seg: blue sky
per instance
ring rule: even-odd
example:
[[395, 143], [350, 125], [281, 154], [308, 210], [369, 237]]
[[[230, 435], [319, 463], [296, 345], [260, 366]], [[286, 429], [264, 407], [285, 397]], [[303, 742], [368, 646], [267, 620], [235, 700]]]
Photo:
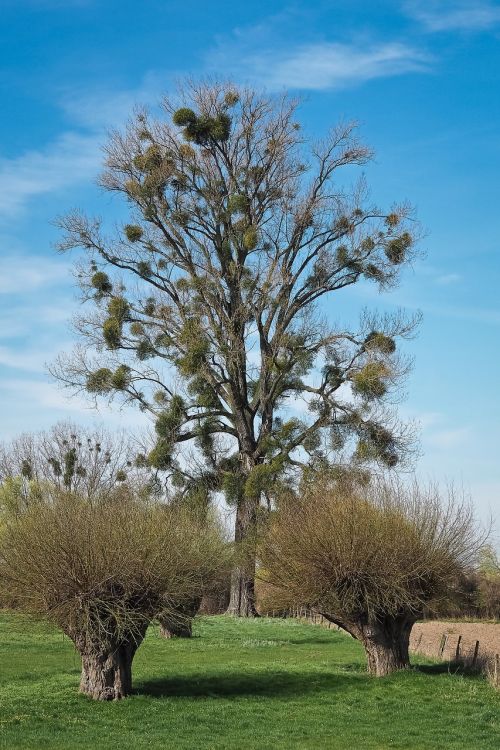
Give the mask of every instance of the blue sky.
[[415, 361], [400, 411], [421, 423], [422, 454], [417, 470], [422, 477], [452, 481], [470, 491], [482, 517], [500, 505], [500, 401], [498, 396], [500, 360], [500, 4], [481, 0], [371, 3], [352, 0], [281, 3], [248, 3], [105, 0], [1, 0], [0, 51], [2, 116], [0, 120], [0, 439], [49, 425], [62, 418], [138, 426], [141, 418], [134, 412], [92, 412], [80, 398], [69, 399], [49, 378], [44, 365], [74, 342], [67, 322], [77, 307], [69, 258], [57, 255], [52, 248], [57, 236], [51, 220], [75, 206], [102, 214], [116, 209], [95, 185], [106, 128], [122, 124], [136, 102], [152, 105], [184, 75], [228, 77], [273, 91], [287, 89], [302, 96], [301, 118], [308, 131], [319, 136], [340, 118], [360, 120], [362, 137], [376, 150], [376, 161], [365, 170], [375, 200], [382, 205], [408, 198], [427, 231], [421, 247], [426, 253], [403, 278], [400, 288], [381, 298], [365, 286], [331, 302], [332, 315], [361, 306], [422, 310], [424, 318], [418, 337], [405, 348]]

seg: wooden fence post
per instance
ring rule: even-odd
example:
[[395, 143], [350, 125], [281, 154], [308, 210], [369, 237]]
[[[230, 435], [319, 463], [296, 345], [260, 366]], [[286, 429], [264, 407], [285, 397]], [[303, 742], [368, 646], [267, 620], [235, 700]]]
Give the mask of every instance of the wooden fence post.
[[472, 661], [472, 666], [473, 668], [476, 664], [478, 656], [479, 648], [479, 641], [476, 641], [475, 646], [474, 653]]
[[447, 634], [443, 634], [440, 645], [438, 653], [438, 657], [442, 658], [446, 645], [448, 637], [448, 635]]
[[459, 635], [457, 641], [457, 643], [455, 653], [455, 659], [458, 661], [460, 658], [460, 649], [461, 645], [462, 637], [463, 636]]

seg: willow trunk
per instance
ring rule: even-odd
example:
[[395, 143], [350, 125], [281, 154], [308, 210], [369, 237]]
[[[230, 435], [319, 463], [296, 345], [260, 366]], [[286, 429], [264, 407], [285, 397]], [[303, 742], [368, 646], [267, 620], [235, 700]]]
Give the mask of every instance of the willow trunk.
[[369, 673], [378, 677], [387, 675], [395, 671], [410, 667], [409, 648], [410, 633], [415, 620], [405, 615], [395, 617], [384, 617], [361, 627], [359, 637], [363, 644], [367, 656], [368, 668]]
[[80, 686], [80, 692], [95, 700], [104, 701], [118, 700], [127, 697], [132, 692], [132, 662], [138, 647], [144, 638], [146, 627], [139, 633], [131, 633], [117, 640], [107, 638], [106, 642], [97, 642], [88, 638], [87, 634], [80, 634], [73, 638], [75, 645], [81, 656], [82, 666]]
[[180, 606], [178, 612], [173, 616], [171, 615], [159, 616], [160, 636], [166, 638], [176, 637], [187, 638], [192, 637], [192, 629], [193, 619], [197, 613], [200, 607], [202, 596], [197, 596]]

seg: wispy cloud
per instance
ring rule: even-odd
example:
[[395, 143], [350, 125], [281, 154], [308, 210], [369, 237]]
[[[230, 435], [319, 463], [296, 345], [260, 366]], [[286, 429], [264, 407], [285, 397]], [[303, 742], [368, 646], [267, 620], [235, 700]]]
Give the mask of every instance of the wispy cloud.
[[500, 23], [500, 7], [489, 2], [481, 2], [481, 0], [455, 2], [447, 0], [436, 0], [426, 3], [409, 1], [405, 6], [406, 13], [423, 25], [429, 32], [460, 31], [484, 31], [492, 28]]
[[135, 89], [113, 91], [96, 87], [92, 91], [78, 90], [62, 93], [59, 104], [71, 123], [71, 128], [57, 136], [43, 148], [26, 152], [12, 158], [0, 158], [0, 221], [6, 221], [17, 216], [34, 198], [54, 193], [79, 184], [90, 185], [101, 167], [103, 158], [101, 146], [105, 139], [106, 129], [110, 127], [121, 127], [136, 105], [153, 105], [159, 100], [162, 89], [161, 79], [152, 73], [146, 74], [141, 84]]
[[27, 301], [20, 304], [11, 304], [12, 298], [5, 304], [0, 312], [0, 343], [17, 339], [21, 340], [20, 345], [26, 346], [26, 340], [37, 328], [46, 331], [55, 330], [54, 340], [62, 340], [58, 330], [62, 327], [66, 330], [68, 319], [74, 307], [74, 301], [70, 295], [62, 296], [52, 303], [41, 299], [32, 300], [31, 304]]
[[60, 348], [54, 348], [54, 352], [49, 352], [45, 349], [41, 350], [36, 350], [26, 349], [22, 351], [15, 348], [0, 346], [0, 364], [4, 368], [19, 370], [26, 372], [43, 373], [46, 360], [55, 357]]
[[444, 305], [442, 306], [422, 303], [419, 307], [424, 313], [424, 315], [431, 315], [472, 322], [483, 323], [487, 325], [500, 325], [500, 310], [493, 308], [485, 308], [466, 306], [462, 306]]
[[471, 426], [463, 425], [450, 424], [446, 414], [442, 412], [434, 411], [429, 411], [417, 412], [412, 409], [403, 408], [399, 411], [404, 418], [415, 422], [420, 428], [424, 452], [428, 448], [444, 450], [464, 445], [473, 437], [473, 430]]
[[140, 84], [135, 88], [111, 91], [109, 87], [102, 87], [96, 86], [90, 91], [84, 88], [78, 89], [72, 88], [62, 94], [60, 105], [68, 117], [79, 126], [99, 131], [112, 127], [120, 127], [131, 115], [135, 107], [140, 106], [152, 107], [158, 104], [162, 95], [169, 86], [170, 75], [150, 71], [145, 74]]
[[270, 58], [267, 70], [258, 58], [254, 58], [254, 63], [258, 62], [261, 77], [270, 88], [325, 89], [337, 89], [379, 78], [396, 76], [405, 73], [425, 70], [427, 57], [419, 51], [401, 43], [390, 43], [374, 46], [366, 50], [350, 45], [331, 43], [327, 44], [312, 45], [297, 49], [272, 65]]
[[0, 294], [20, 294], [25, 295], [43, 288], [49, 288], [64, 281], [68, 281], [70, 270], [70, 265], [62, 260], [58, 261], [27, 254], [25, 255], [19, 253], [3, 256], [0, 260]]
[[63, 411], [84, 413], [89, 411], [92, 408], [85, 399], [75, 396], [71, 396], [56, 386], [56, 384], [47, 382], [43, 380], [24, 378], [19, 379], [6, 379], [2, 380], [2, 388], [11, 396], [16, 396], [21, 404], [21, 400], [35, 402], [38, 408], [42, 407], [55, 409]]
[[[393, 292], [390, 297], [386, 297], [385, 302], [392, 309], [398, 309], [413, 310], [424, 315], [424, 321], [432, 316], [480, 323], [487, 325], [500, 325], [500, 309], [496, 306], [485, 307], [468, 304], [441, 304], [434, 291], [432, 296], [425, 294], [428, 290], [421, 286], [414, 286], [413, 290], [407, 283], [405, 290], [398, 289]], [[372, 305], [375, 301], [379, 301], [379, 291], [371, 285], [366, 284], [352, 290], [353, 297], [366, 303]], [[431, 283], [438, 283], [439, 276], [431, 277]], [[447, 283], [452, 284], [459, 280], [453, 279]], [[434, 301], [438, 299], [438, 304]]]
[[91, 179], [95, 174], [101, 159], [99, 148], [100, 138], [94, 134], [82, 134], [67, 132], [41, 150], [27, 152], [15, 158], [10, 159], [0, 158], [0, 219], [8, 219], [18, 214], [30, 199], [64, 189], [79, 182]]
[[430, 60], [428, 54], [413, 46], [399, 41], [369, 42], [365, 39], [354, 42], [331, 41], [304, 43], [291, 46], [288, 39], [275, 36], [272, 30], [277, 26], [268, 19], [270, 23], [234, 30], [231, 35], [219, 39], [217, 45], [206, 56], [207, 69], [220, 72], [229, 71], [239, 79], [263, 86], [272, 91], [284, 89], [315, 90], [339, 89], [363, 83], [378, 78], [397, 76], [405, 73], [427, 71]]
[[[97, 410], [83, 397], [73, 396], [56, 385], [45, 380], [27, 377], [25, 378], [6, 378], [1, 380], [0, 395], [0, 410], [3, 416], [0, 428], [0, 440], [6, 440], [18, 434], [29, 425], [30, 430], [48, 427], [60, 419], [78, 415], [79, 423], [93, 425], [104, 423], [110, 428], [125, 428], [129, 430], [139, 430], [147, 428], [150, 422], [146, 416], [138, 410], [129, 409], [123, 410], [103, 404]], [[16, 409], [9, 408], [12, 403], [16, 403]]]

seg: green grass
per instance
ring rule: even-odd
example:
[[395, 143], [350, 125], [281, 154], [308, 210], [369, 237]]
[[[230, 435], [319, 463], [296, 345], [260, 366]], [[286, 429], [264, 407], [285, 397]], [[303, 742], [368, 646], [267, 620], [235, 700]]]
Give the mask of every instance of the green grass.
[[134, 696], [118, 703], [96, 703], [78, 694], [79, 662], [69, 641], [45, 624], [34, 624], [21, 617], [0, 614], [0, 748], [67, 750], [86, 748], [94, 750], [140, 750], [144, 748], [190, 750], [322, 748], [345, 750], [400, 748], [484, 750], [500, 748], [500, 696], [481, 679], [449, 673], [442, 665], [421, 662], [418, 668], [379, 680], [366, 676], [363, 652], [357, 643], [343, 634], [290, 620], [239, 621], [222, 617], [202, 619], [196, 624], [194, 639], [163, 641], [152, 628], [134, 661]]

